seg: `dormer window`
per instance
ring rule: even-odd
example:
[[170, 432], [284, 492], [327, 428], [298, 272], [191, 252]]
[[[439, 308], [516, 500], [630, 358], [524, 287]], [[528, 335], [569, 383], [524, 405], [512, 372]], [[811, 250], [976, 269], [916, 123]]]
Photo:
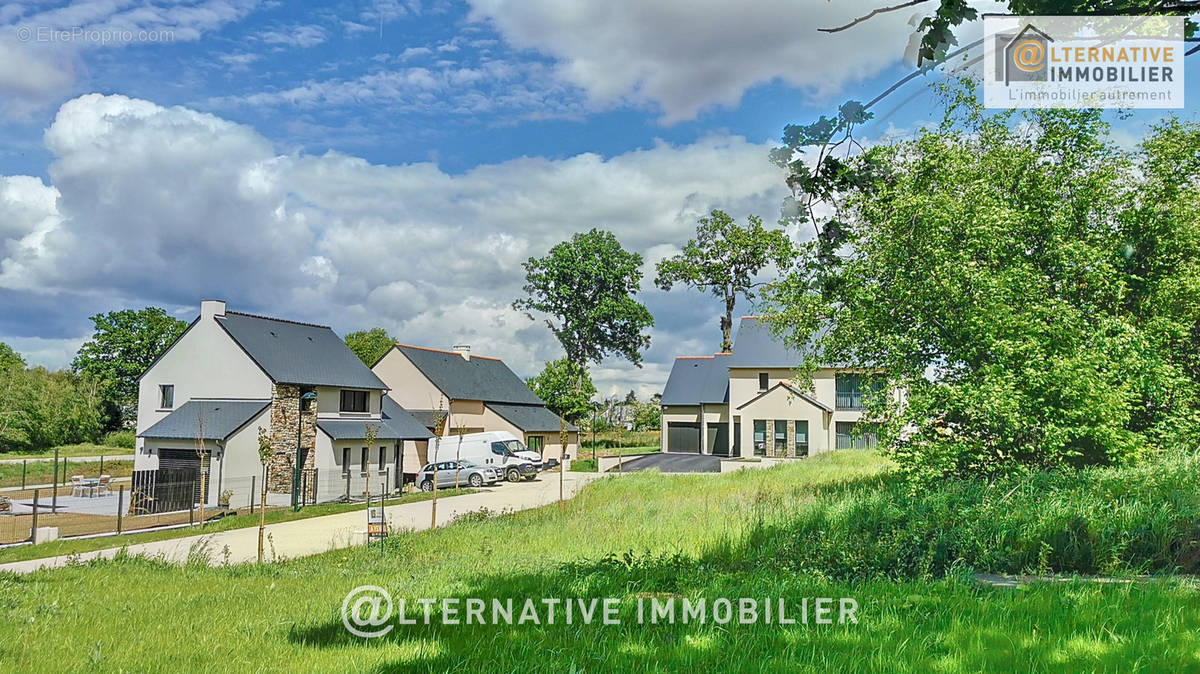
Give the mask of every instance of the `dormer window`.
[[160, 391], [160, 409], [173, 409], [174, 391], [174, 385], [167, 384], [159, 385]]
[[368, 391], [342, 390], [341, 397], [340, 412], [363, 413], [368, 412]]

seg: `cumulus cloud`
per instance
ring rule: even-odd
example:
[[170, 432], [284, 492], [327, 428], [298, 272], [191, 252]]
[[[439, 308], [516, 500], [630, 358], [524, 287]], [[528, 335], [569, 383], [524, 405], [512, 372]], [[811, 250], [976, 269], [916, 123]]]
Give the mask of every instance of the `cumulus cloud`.
[[823, 0], [663, 0], [656, 2], [633, 0], [564, 3], [559, 0], [471, 0], [473, 20], [490, 22], [515, 46], [543, 51], [558, 60], [560, 77], [585, 89], [595, 105], [608, 106], [631, 102], [661, 106], [665, 123], [692, 118], [711, 105], [735, 105], [749, 87], [777, 79], [807, 89], [819, 96], [836, 95], [848, 83], [873, 75], [900, 60], [913, 29], [907, 24], [913, 12], [898, 12], [878, 16], [854, 29], [836, 34], [819, 33], [816, 28], [840, 25], [861, 12], [861, 8]]
[[[664, 143], [608, 158], [588, 153], [562, 159], [521, 158], [451, 176], [432, 164], [378, 165], [346, 154], [281, 154], [255, 129], [185, 108], [165, 108], [143, 100], [90, 94], [63, 104], [44, 139], [54, 158], [49, 170], [51, 185], [30, 177], [0, 178], [1, 299], [56, 294], [83, 319], [85, 312], [156, 303], [188, 315], [201, 297], [226, 297], [234, 308], [330, 323], [343, 332], [380, 324], [410, 342], [444, 347], [465, 340], [479, 353], [502, 356], [524, 375], [560, 353], [547, 329], [509, 308], [522, 287], [522, 262], [577, 232], [596, 226], [613, 230], [627, 248], [660, 257], [693, 234], [697, 218], [716, 206], [740, 217], [752, 212], [772, 218], [785, 191], [780, 176], [765, 158], [769, 147], [734, 136], [711, 136], [684, 147]], [[716, 343], [715, 305], [696, 293], [647, 291], [646, 300], [661, 318], [644, 372], [613, 363], [596, 372], [597, 379], [617, 390], [638, 386], [647, 394], [662, 383], [672, 356]], [[0, 319], [0, 339], [14, 329]], [[42, 336], [67, 339], [81, 333]]]

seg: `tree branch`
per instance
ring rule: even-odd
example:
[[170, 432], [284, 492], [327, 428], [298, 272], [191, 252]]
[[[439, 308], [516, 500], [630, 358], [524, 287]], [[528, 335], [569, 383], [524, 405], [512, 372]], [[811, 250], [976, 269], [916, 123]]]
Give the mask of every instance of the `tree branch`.
[[872, 11], [868, 14], [855, 19], [844, 25], [832, 28], [818, 28], [818, 32], [834, 33], [846, 30], [858, 24], [868, 20], [877, 15], [910, 7], [927, 2], [929, 0], [911, 0], [897, 5], [879, 8]]

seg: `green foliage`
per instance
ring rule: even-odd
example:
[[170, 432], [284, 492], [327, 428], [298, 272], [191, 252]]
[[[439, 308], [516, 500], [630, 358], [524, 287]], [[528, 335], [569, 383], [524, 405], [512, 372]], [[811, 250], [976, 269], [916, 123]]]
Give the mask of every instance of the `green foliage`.
[[805, 246], [795, 272], [771, 289], [775, 328], [799, 345], [821, 327], [821, 316], [833, 317], [833, 327], [820, 333], [818, 354], [824, 362], [843, 362], [886, 373], [892, 386], [908, 390], [907, 406], [887, 410], [883, 394], [869, 402], [873, 412], [887, 419], [884, 437], [894, 457], [915, 477], [931, 481], [946, 475], [992, 475], [1024, 469], [1123, 462], [1145, 449], [1182, 443], [1194, 448], [1200, 421], [1195, 348], [1200, 322], [1200, 187], [1200, 126], [1171, 120], [1153, 129], [1137, 152], [1123, 152], [1109, 138], [1097, 111], [1030, 111], [1017, 121], [1011, 114], [986, 115], [968, 88], [953, 92], [944, 124], [911, 140], [869, 149], [858, 166], [871, 166], [876, 179], [846, 191], [833, 205], [845, 237], [834, 260], [820, 241]]
[[729, 215], [719, 210], [713, 210], [709, 217], [700, 219], [695, 238], [686, 243], [681, 254], [661, 261], [657, 265], [656, 285], [663, 290], [670, 290], [676, 282], [702, 291], [707, 291], [722, 299], [724, 311], [720, 324], [722, 336], [720, 350], [725, 353], [732, 349], [731, 330], [734, 309], [738, 296], [754, 299], [753, 288], [763, 284], [755, 279], [767, 265], [772, 264], [783, 270], [795, 254], [790, 238], [782, 229], [765, 229], [759, 216], [750, 215], [746, 227], [738, 226]]
[[0, 370], [12, 368], [25, 368], [26, 362], [22, 356], [14, 350], [6, 343], [0, 342]]
[[577, 377], [572, 377], [570, 364], [565, 358], [552, 361], [546, 363], [542, 372], [526, 381], [529, 387], [544, 401], [552, 412], [574, 423], [590, 413], [592, 396], [596, 395], [596, 389], [586, 369], [582, 370]]
[[12, 368], [0, 370], [0, 451], [35, 451], [59, 445], [94, 441], [100, 434], [100, 424], [98, 387], [90, 377], [65, 371], [51, 372], [41, 367], [28, 369]]
[[136, 447], [136, 437], [134, 432], [130, 430], [123, 430], [121, 431], [115, 431], [105, 434], [102, 438], [100, 444], [105, 446], [132, 449]]
[[525, 297], [514, 302], [513, 307], [533, 318], [533, 311], [547, 316], [545, 322], [563, 347], [567, 360], [576, 365], [599, 363], [608, 355], [620, 356], [640, 367], [643, 351], [649, 347], [650, 337], [642, 332], [655, 324], [649, 310], [635, 299], [642, 276], [642, 255], [624, 250], [612, 233], [594, 228], [556, 245], [544, 258], [531, 258], [523, 264], [526, 272]]
[[353, 332], [346, 335], [344, 340], [348, 347], [368, 366], [372, 366], [376, 363], [394, 346], [397, 341], [394, 337], [390, 336], [385, 329], [377, 327], [369, 330]]
[[265, 467], [270, 461], [273, 455], [273, 451], [271, 441], [271, 436], [269, 432], [266, 428], [260, 426], [257, 430], [258, 453], [261, 465]]
[[117, 407], [124, 417], [136, 416], [139, 377], [187, 328], [188, 324], [169, 315], [162, 308], [148, 307], [140, 310], [123, 310], [94, 315], [90, 318], [94, 325], [94, 333], [91, 339], [82, 345], [72, 363], [72, 370], [90, 375], [99, 383], [102, 400]]

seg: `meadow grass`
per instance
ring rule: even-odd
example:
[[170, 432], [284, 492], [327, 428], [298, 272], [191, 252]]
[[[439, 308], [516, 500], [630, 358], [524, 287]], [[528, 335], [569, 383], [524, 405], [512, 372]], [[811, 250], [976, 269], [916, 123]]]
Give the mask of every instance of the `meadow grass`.
[[[383, 552], [377, 546], [336, 551], [280, 564], [210, 568], [198, 563], [180, 567], [143, 559], [119, 559], [18, 576], [0, 574], [0, 667], [21, 671], [86, 669], [157, 671], [253, 670], [260, 671], [736, 672], [785, 671], [1183, 671], [1200, 666], [1200, 598], [1193, 586], [1167, 578], [1125, 585], [1078, 582], [1028, 585], [1016, 590], [982, 586], [968, 579], [963, 565], [923, 579], [844, 578], [783, 566], [762, 545], [786, 543], [777, 535], [800, 515], [849, 495], [890, 490], [888, 463], [869, 453], [839, 452], [778, 467], [719, 475], [662, 475], [652, 471], [598, 480], [567, 504], [491, 517], [482, 514], [438, 530], [395, 536]], [[513, 626], [398, 625], [387, 637], [367, 642], [344, 632], [339, 610], [347, 591], [363, 584], [382, 585], [398, 598], [445, 597], [614, 597], [622, 600], [621, 625], [528, 624]], [[793, 606], [803, 597], [852, 597], [859, 603], [858, 625], [638, 625], [635, 598], [646, 595], [692, 597], [783, 597]]]
[[86, 443], [82, 444], [64, 445], [43, 450], [35, 451], [0, 452], [0, 460], [11, 459], [42, 458], [53, 458], [57, 449], [59, 458], [65, 457], [69, 458], [76, 457], [133, 455], [134, 451], [132, 447], [126, 447]]
[[[19, 463], [0, 463], [0, 487], [20, 486], [22, 482], [22, 472], [25, 471], [25, 484], [30, 485], [50, 484], [55, 477], [55, 461], [37, 461], [23, 465]], [[70, 483], [70, 476], [81, 475], [88, 477], [98, 477], [101, 473], [101, 465], [99, 461], [91, 461], [81, 462], [68, 459], [64, 473], [62, 462], [58, 462], [57, 479], [59, 484]], [[115, 477], [127, 477], [132, 475], [134, 460], [126, 458], [115, 458], [110, 461], [107, 457], [103, 464], [103, 473]]]

